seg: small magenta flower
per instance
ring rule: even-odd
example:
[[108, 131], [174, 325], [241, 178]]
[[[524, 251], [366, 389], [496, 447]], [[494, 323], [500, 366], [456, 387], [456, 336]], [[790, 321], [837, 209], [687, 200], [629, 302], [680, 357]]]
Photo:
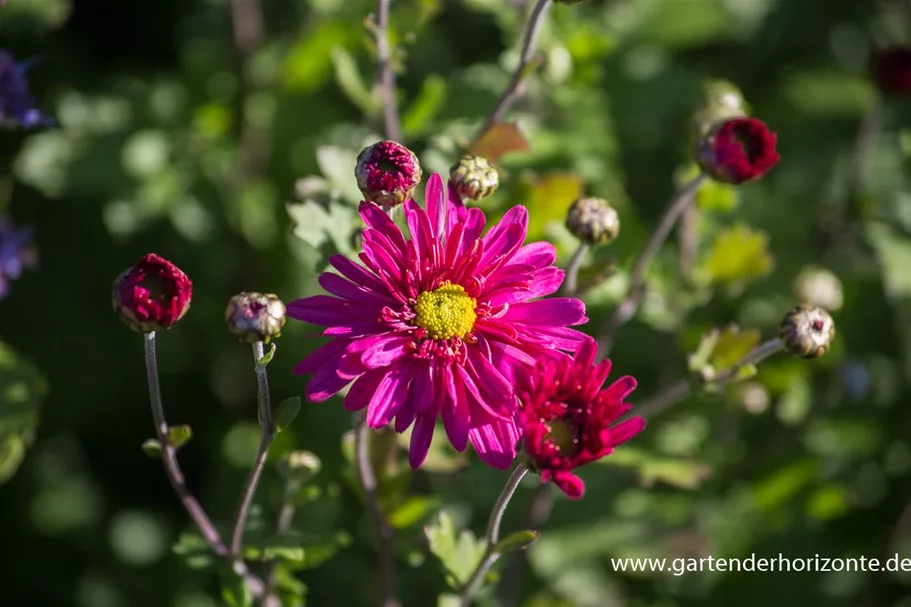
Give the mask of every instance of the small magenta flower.
[[873, 75], [876, 85], [885, 93], [898, 96], [911, 95], [911, 48], [905, 47], [891, 47], [874, 54], [873, 63]]
[[23, 269], [34, 267], [37, 261], [37, 251], [31, 244], [32, 236], [31, 230], [27, 228], [16, 229], [5, 217], [0, 216], [0, 301], [6, 296], [9, 290], [9, 281], [19, 278]]
[[780, 157], [776, 151], [777, 136], [759, 119], [742, 117], [719, 122], [700, 143], [697, 152], [697, 161], [702, 169], [715, 180], [726, 183], [738, 184], [759, 178], [779, 162]]
[[249, 343], [261, 342], [268, 343], [273, 339], [280, 337], [285, 321], [286, 306], [275, 294], [251, 293], [244, 292], [234, 296], [230, 299], [226, 309], [225, 316], [230, 331], [242, 341]]
[[606, 244], [617, 238], [620, 230], [620, 220], [617, 211], [604, 199], [593, 197], [585, 197], [574, 201], [567, 212], [566, 221], [566, 227], [572, 234], [582, 242], [589, 245]]
[[542, 483], [553, 482], [570, 498], [579, 499], [585, 494], [584, 482], [572, 471], [611, 454], [616, 447], [626, 442], [645, 428], [647, 422], [639, 416], [616, 423], [633, 406], [623, 401], [637, 386], [636, 380], [630, 376], [621, 377], [605, 389], [601, 389], [611, 369], [611, 362], [606, 360], [594, 365], [598, 347], [593, 339], [587, 339], [579, 348], [574, 358], [566, 356], [539, 362], [535, 370], [519, 390], [519, 399], [522, 405], [518, 418], [523, 434], [522, 444], [529, 464], [540, 473]]
[[791, 309], [781, 322], [779, 336], [788, 352], [798, 357], [807, 359], [818, 358], [824, 355], [830, 348], [835, 336], [835, 324], [830, 314], [822, 308], [808, 305], [798, 305]]
[[0, 122], [13, 122], [24, 128], [53, 125], [55, 120], [46, 116], [36, 109], [28, 89], [26, 74], [28, 63], [17, 63], [12, 55], [0, 49]]
[[458, 162], [450, 168], [450, 186], [459, 196], [476, 201], [482, 200], [495, 192], [499, 184], [499, 176], [497, 171], [487, 159], [479, 156], [463, 155]]
[[376, 203], [386, 208], [396, 207], [412, 197], [422, 177], [422, 169], [416, 155], [407, 148], [394, 141], [384, 140], [365, 148], [358, 156], [355, 171], [358, 186], [366, 200]]
[[363, 232], [364, 248], [357, 263], [337, 254], [328, 260], [338, 273], [324, 272], [318, 281], [330, 295], [318, 295], [288, 303], [289, 317], [326, 328], [323, 334], [332, 338], [295, 367], [298, 374], [312, 374], [305, 393], [310, 402], [323, 402], [354, 381], [343, 402], [349, 410], [367, 409], [367, 424], [378, 429], [393, 423], [399, 433], [413, 425], [409, 459], [412, 467], [421, 466], [428, 452], [437, 418], [441, 418], [450, 442], [460, 452], [470, 442], [487, 465], [507, 469], [515, 458], [519, 433], [514, 420], [518, 405], [514, 389], [516, 375], [526, 373], [538, 360], [558, 356], [562, 350], [572, 351], [584, 336], [569, 326], [586, 322], [584, 303], [574, 298], [541, 298], [557, 291], [565, 274], [554, 265], [556, 250], [547, 242], [524, 245], [529, 215], [523, 206], [512, 207], [484, 236], [485, 216], [479, 208], [465, 209], [451, 191], [446, 196], [442, 178], [435, 173], [426, 186], [426, 211], [411, 199], [403, 205], [410, 238], [375, 204], [362, 201], [359, 212], [368, 228]]
[[169, 328], [184, 316], [190, 306], [192, 294], [192, 282], [182, 271], [169, 261], [155, 254], [148, 254], [120, 275], [113, 284], [112, 296], [113, 306], [124, 322], [137, 332], [148, 333]]

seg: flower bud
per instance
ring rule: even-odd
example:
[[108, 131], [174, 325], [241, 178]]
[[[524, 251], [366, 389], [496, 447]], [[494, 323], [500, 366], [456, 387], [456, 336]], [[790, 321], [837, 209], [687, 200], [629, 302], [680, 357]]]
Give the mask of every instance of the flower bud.
[[459, 196], [473, 200], [478, 201], [491, 195], [497, 188], [499, 184], [498, 172], [487, 159], [479, 156], [463, 155], [458, 162], [451, 167], [450, 174], [450, 182]]
[[405, 147], [393, 141], [384, 140], [365, 148], [358, 156], [355, 171], [358, 186], [366, 200], [374, 202], [384, 207], [389, 208], [396, 206], [411, 198], [422, 177], [422, 170], [416, 155]]
[[155, 254], [148, 254], [131, 267], [120, 274], [113, 284], [112, 295], [113, 306], [125, 323], [137, 332], [148, 333], [169, 328], [184, 316], [190, 306], [192, 294], [192, 282], [182, 271], [169, 261]]
[[885, 93], [895, 95], [911, 95], [911, 48], [905, 47], [892, 47], [876, 53], [873, 58], [873, 75], [876, 85]]
[[309, 480], [319, 472], [321, 468], [321, 461], [316, 455], [308, 451], [302, 450], [296, 450], [285, 455], [279, 462], [279, 471], [287, 482], [301, 485]]
[[843, 304], [843, 293], [842, 284], [838, 277], [828, 269], [810, 266], [801, 271], [795, 281], [794, 289], [797, 299], [802, 303], [820, 307], [833, 312], [839, 310]]
[[703, 171], [716, 180], [725, 183], [738, 184], [761, 177], [779, 161], [780, 157], [776, 151], [776, 137], [761, 120], [750, 118], [733, 118], [717, 124], [700, 142], [697, 147], [696, 160]]
[[275, 294], [251, 293], [243, 292], [231, 298], [226, 309], [225, 316], [230, 331], [238, 337], [242, 342], [253, 343], [261, 341], [267, 343], [272, 339], [278, 338], [285, 323], [286, 306]]
[[745, 117], [747, 113], [746, 105], [742, 92], [733, 84], [724, 80], [709, 80], [703, 85], [701, 99], [698, 109], [694, 113], [692, 119], [693, 132], [697, 141], [707, 136], [718, 123], [734, 118]]
[[800, 305], [793, 308], [782, 320], [780, 326], [780, 337], [787, 351], [798, 357], [810, 359], [820, 357], [827, 352], [835, 335], [835, 327], [833, 319], [826, 311], [818, 307], [806, 305]]
[[567, 211], [566, 226], [572, 234], [585, 244], [603, 244], [611, 242], [618, 236], [620, 229], [620, 222], [618, 212], [603, 199], [594, 197], [587, 197], [576, 200]]

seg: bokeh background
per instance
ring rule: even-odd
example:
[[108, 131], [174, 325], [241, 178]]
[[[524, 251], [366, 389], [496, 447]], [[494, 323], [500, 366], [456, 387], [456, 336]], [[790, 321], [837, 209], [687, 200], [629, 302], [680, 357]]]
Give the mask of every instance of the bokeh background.
[[[616, 370], [640, 378], [635, 404], [686, 373], [686, 358], [705, 331], [731, 325], [769, 337], [795, 298], [795, 282], [808, 267], [826, 267], [839, 277], [843, 296], [836, 342], [828, 357], [807, 363], [781, 355], [763, 364], [756, 378], [718, 394], [699, 394], [652, 418], [648, 430], [612, 457], [583, 471], [589, 494], [579, 503], [558, 497], [539, 543], [530, 549], [518, 593], [524, 606], [658, 607], [815, 604], [882, 607], [911, 606], [911, 573], [660, 574], [615, 572], [610, 557], [680, 556], [911, 557], [911, 133], [907, 100], [881, 98], [866, 74], [872, 48], [911, 41], [911, 5], [883, 0], [608, 0], [552, 7], [541, 36], [539, 68], [514, 113], [529, 147], [500, 158], [502, 188], [482, 205], [494, 216], [513, 203], [530, 207], [532, 238], [553, 240], [565, 265], [576, 244], [561, 223], [568, 204], [583, 192], [608, 198], [621, 214], [622, 235], [589, 257], [582, 278], [594, 332], [621, 295], [626, 269], [687, 168], [688, 125], [706, 78], [725, 78], [741, 88], [752, 111], [778, 133], [782, 161], [764, 180], [735, 189], [710, 184], [700, 192], [695, 261], [683, 280], [675, 241], [668, 244], [650, 275], [650, 293], [637, 319], [621, 330], [612, 356]], [[227, 333], [222, 316], [228, 297], [241, 290], [272, 291], [287, 301], [317, 292], [315, 277], [329, 252], [356, 248], [354, 157], [380, 135], [379, 108], [370, 90], [376, 56], [363, 25], [374, 4], [365, 0], [162, 0], [10, 0], [0, 11], [0, 46], [20, 59], [39, 58], [28, 74], [38, 107], [59, 120], [58, 129], [5, 130], [0, 138], [0, 212], [33, 230], [40, 263], [14, 283], [0, 306], [0, 537], [4, 549], [2, 605], [13, 607], [210, 607], [223, 604], [217, 575], [182, 534], [189, 525], [158, 464], [139, 448], [152, 434], [139, 335], [129, 332], [110, 309], [110, 284], [116, 275], [150, 250], [173, 260], [194, 280], [193, 308], [179, 325], [159, 337], [159, 352], [168, 421], [192, 425], [194, 437], [180, 454], [190, 484], [217, 522], [229, 521], [258, 437], [251, 353]], [[518, 0], [392, 0], [404, 137], [429, 171], [447, 171], [508, 80], [529, 3]], [[305, 407], [272, 449], [275, 460], [292, 448], [311, 450], [324, 467], [300, 497], [295, 523], [306, 553], [287, 551], [311, 605], [373, 605], [376, 547], [349, 465], [351, 416], [335, 400]], [[447, 579], [421, 531], [443, 507], [456, 523], [480, 531], [506, 476], [438, 445], [426, 469], [411, 475], [387, 439], [384, 500], [398, 529], [398, 584], [404, 606], [436, 605]], [[269, 368], [275, 400], [302, 394], [304, 381], [291, 367], [317, 344], [312, 329], [290, 322]], [[261, 489], [254, 528], [270, 526], [282, 497], [282, 478], [270, 464]], [[507, 513], [506, 528], [519, 529], [537, 485], [528, 478]], [[252, 7], [264, 21], [231, 18]], [[857, 138], [866, 123], [877, 136]]]

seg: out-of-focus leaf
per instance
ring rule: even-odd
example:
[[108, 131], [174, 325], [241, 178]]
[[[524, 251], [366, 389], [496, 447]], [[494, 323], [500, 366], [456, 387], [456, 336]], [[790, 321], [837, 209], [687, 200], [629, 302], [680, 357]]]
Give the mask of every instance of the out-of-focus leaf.
[[876, 91], [869, 79], [840, 72], [817, 72], [796, 73], [790, 76], [784, 84], [782, 89], [790, 108], [798, 112], [809, 114], [815, 117], [824, 116], [859, 116], [870, 108], [876, 96]]
[[434, 497], [422, 496], [410, 496], [403, 501], [399, 506], [391, 510], [388, 515], [388, 521], [394, 528], [404, 529], [423, 522], [430, 516], [439, 509], [441, 504], [440, 500]]
[[624, 446], [624, 449], [618, 449], [608, 457], [598, 460], [602, 465], [617, 466], [635, 469], [640, 477], [640, 481], [647, 486], [652, 486], [656, 483], [663, 483], [683, 489], [697, 489], [711, 474], [711, 468], [705, 464], [689, 459], [663, 457], [631, 446]]
[[288, 52], [284, 68], [284, 84], [291, 91], [304, 93], [313, 91], [324, 85], [331, 74], [333, 68], [332, 55], [335, 48], [345, 45], [356, 34], [351, 26], [341, 21], [328, 21], [319, 25], [315, 30], [297, 38], [298, 42]]
[[752, 490], [754, 503], [760, 509], [766, 511], [774, 511], [806, 488], [816, 477], [819, 471], [818, 461], [805, 458], [784, 466], [754, 484]]
[[464, 530], [457, 534], [452, 518], [443, 510], [434, 523], [425, 527], [424, 530], [431, 552], [437, 556], [445, 569], [447, 582], [452, 587], [457, 589], [466, 583], [483, 556], [485, 549], [484, 540], [476, 538], [470, 530]]
[[334, 68], [336, 80], [340, 88], [346, 95], [362, 112], [370, 114], [382, 107], [381, 101], [373, 95], [370, 89], [362, 77], [355, 59], [348, 50], [341, 46], [335, 46], [331, 52], [331, 57]]
[[826, 457], [849, 456], [869, 456], [876, 452], [882, 442], [883, 428], [872, 420], [860, 418], [852, 419], [814, 419], [807, 429], [806, 436], [806, 444], [809, 451]]
[[760, 332], [756, 330], [742, 331], [737, 325], [731, 324], [721, 332], [710, 359], [710, 363], [715, 373], [722, 372], [734, 367], [741, 361], [760, 343]]
[[487, 158], [491, 163], [496, 163], [505, 155], [511, 152], [521, 152], [529, 149], [529, 142], [519, 129], [516, 123], [498, 123], [491, 126], [471, 147], [467, 153]]
[[204, 540], [197, 532], [184, 532], [179, 537], [177, 541], [172, 547], [172, 551], [176, 554], [182, 557], [188, 567], [192, 569], [205, 569], [216, 563], [216, 557]]
[[895, 232], [889, 225], [879, 222], [869, 222], [866, 227], [867, 240], [875, 250], [883, 271], [886, 291], [889, 296], [895, 298], [911, 295], [911, 240]]
[[338, 203], [331, 203], [328, 209], [313, 201], [308, 200], [300, 203], [287, 203], [286, 208], [294, 223], [293, 234], [304, 241], [318, 251], [323, 250], [325, 245], [330, 245], [333, 251], [345, 254], [353, 253], [351, 236], [357, 224], [357, 215], [353, 208]]
[[500, 540], [494, 547], [494, 552], [501, 553], [526, 549], [539, 540], [541, 535], [540, 532], [531, 530], [524, 530], [511, 533], [506, 537]]
[[192, 428], [188, 425], [181, 425], [179, 426], [174, 426], [169, 428], [167, 437], [168, 443], [178, 449], [179, 449], [189, 441], [192, 437]]
[[745, 226], [735, 226], [719, 233], [712, 244], [702, 268], [710, 282], [727, 284], [746, 283], [769, 273], [773, 267], [774, 261], [768, 249], [768, 238], [765, 232], [751, 229]]
[[46, 384], [36, 368], [11, 347], [0, 342], [0, 484], [11, 478], [18, 468], [34, 438], [39, 419], [39, 407], [46, 391]]
[[776, 410], [776, 414], [779, 420], [784, 424], [792, 426], [802, 423], [810, 411], [811, 401], [811, 390], [808, 380], [802, 376], [797, 376], [790, 383], [777, 404]]
[[142, 449], [145, 454], [152, 458], [157, 459], [161, 457], [162, 451], [161, 443], [156, 439], [148, 439], [142, 443]]
[[322, 173], [330, 184], [339, 194], [345, 200], [352, 204], [359, 202], [362, 198], [354, 174], [358, 154], [362, 150], [332, 145], [319, 146], [316, 153], [317, 162]]
[[244, 557], [249, 560], [258, 561], [268, 561], [276, 559], [287, 561], [295, 569], [306, 569], [315, 568], [334, 556], [340, 547], [347, 545], [351, 539], [345, 533], [339, 534], [334, 537], [314, 537], [297, 531], [289, 531], [281, 534], [273, 535], [257, 540], [247, 542], [244, 551]]
[[275, 417], [276, 429], [279, 433], [294, 421], [301, 409], [301, 399], [298, 395], [284, 400], [279, 406], [276, 412]]
[[402, 130], [408, 136], [416, 136], [423, 133], [431, 126], [432, 122], [442, 108], [446, 99], [447, 91], [446, 81], [442, 76], [433, 75], [425, 79], [417, 96], [402, 117]]
[[529, 213], [528, 232], [527, 241], [547, 240], [546, 230], [549, 224], [556, 222], [563, 223], [566, 213], [572, 202], [582, 195], [584, 187], [582, 180], [576, 175], [568, 172], [556, 172], [547, 175], [542, 178], [531, 177], [527, 178], [520, 183], [519, 199], [527, 208]]
[[736, 208], [739, 200], [737, 188], [732, 185], [719, 182], [712, 180], [705, 180], [698, 189], [695, 199], [698, 208], [705, 211], [720, 212], [730, 212]]
[[840, 517], [849, 511], [849, 506], [845, 490], [841, 487], [835, 484], [831, 484], [820, 488], [813, 492], [807, 500], [806, 507], [807, 514], [817, 520], [829, 520]]
[[226, 607], [253, 607], [253, 596], [250, 590], [246, 585], [243, 579], [227, 565], [223, 565], [220, 569], [220, 576], [222, 591], [222, 597], [225, 603]]
[[731, 34], [730, 20], [722, 3], [718, 0], [690, 0], [686, 2], [657, 2], [652, 5], [653, 10], [643, 10], [639, 35], [650, 41], [655, 42], [667, 47], [685, 47], [704, 44], [726, 38]]

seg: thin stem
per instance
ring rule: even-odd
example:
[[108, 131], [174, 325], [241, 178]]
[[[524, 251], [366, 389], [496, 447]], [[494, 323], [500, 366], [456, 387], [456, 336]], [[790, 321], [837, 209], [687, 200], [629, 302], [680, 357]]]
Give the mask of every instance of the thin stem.
[[494, 125], [502, 120], [505, 115], [522, 94], [522, 86], [527, 76], [527, 69], [532, 60], [535, 50], [536, 42], [547, 10], [552, 0], [537, 0], [536, 4], [531, 13], [524, 33], [520, 61], [513, 74], [507, 87], [488, 116], [475, 138], [475, 143]]
[[389, 38], [389, 24], [390, 0], [378, 0], [378, 14], [376, 26], [376, 30], [378, 61], [378, 71], [377, 78], [379, 83], [383, 106], [385, 135], [387, 139], [397, 141], [401, 138], [398, 115], [396, 93], [396, 78], [392, 63], [392, 50]]
[[258, 415], [261, 427], [261, 437], [257, 453], [243, 489], [234, 520], [230, 546], [230, 553], [237, 558], [241, 553], [246, 523], [259, 481], [267, 460], [269, 448], [275, 436], [275, 429], [272, 417], [270, 393], [266, 365], [261, 363], [264, 356], [264, 347], [263, 342], [259, 341], [253, 344], [253, 355], [258, 387]]
[[[196, 498], [188, 488], [177, 460], [177, 448], [168, 441], [169, 428], [164, 413], [159, 383], [156, 350], [155, 331], [144, 335], [146, 369], [152, 413], [157, 437], [161, 447], [162, 461], [166, 475], [189, 516], [209, 546], [218, 556], [230, 561], [232, 560], [228, 550], [216, 528]], [[238, 560], [233, 562], [234, 571], [241, 576], [255, 597], [263, 596], [264, 583], [249, 570], [243, 561]]]
[[[277, 535], [281, 535], [288, 531], [293, 521], [296, 510], [296, 506], [294, 502], [294, 485], [286, 481], [283, 493], [282, 505], [277, 518], [276, 531]], [[268, 562], [266, 569], [266, 596], [264, 599], [264, 607], [281, 607], [281, 603], [275, 592], [276, 578], [275, 580], [276, 566], [275, 560]]]
[[256, 129], [245, 120], [245, 106], [250, 90], [250, 84], [246, 74], [246, 63], [248, 58], [261, 44], [263, 36], [263, 14], [260, 0], [230, 0], [230, 7], [235, 55], [236, 70], [239, 85], [235, 98], [234, 132], [240, 141], [239, 145], [241, 169], [236, 175], [239, 179], [244, 180], [258, 173], [263, 165], [266, 148], [263, 141], [263, 134]]
[[462, 607], [470, 607], [471, 597], [482, 581], [489, 569], [499, 557], [499, 553], [494, 550], [499, 540], [501, 522], [508, 504], [520, 483], [529, 470], [523, 463], [519, 463], [513, 471], [493, 507], [486, 532], [486, 549], [481, 561], [464, 587], [460, 595], [460, 603]]
[[734, 366], [718, 374], [707, 377], [700, 383], [694, 384], [694, 380], [683, 378], [677, 380], [657, 395], [639, 405], [632, 413], [649, 418], [661, 413], [691, 394], [697, 386], [708, 387], [708, 386], [721, 387], [733, 381], [744, 366], [757, 364], [784, 349], [784, 343], [777, 337], [765, 342], [756, 347]]
[[589, 249], [588, 245], [584, 243], [580, 244], [570, 261], [566, 271], [566, 276], [564, 284], [564, 291], [566, 295], [571, 296], [577, 292], [578, 288], [578, 276], [583, 260]]
[[[498, 604], [502, 607], [506, 607], [518, 604], [518, 599], [521, 588], [521, 584], [527, 565], [527, 552], [522, 551], [513, 554], [513, 559], [507, 568], [498, 589]], [[549, 517], [555, 502], [555, 495], [550, 483], [541, 483], [535, 490], [525, 520], [523, 528], [535, 531], [540, 529]]]
[[387, 520], [380, 504], [377, 479], [371, 463], [369, 448], [369, 430], [366, 419], [366, 415], [362, 415], [358, 421], [355, 430], [355, 457], [358, 474], [364, 493], [364, 498], [378, 535], [379, 551], [379, 603], [381, 607], [393, 607], [399, 604], [394, 598], [395, 572], [394, 530]]
[[693, 202], [695, 193], [706, 178], [705, 174], [700, 174], [682, 186], [671, 200], [654, 231], [634, 263], [628, 279], [627, 295], [617, 306], [602, 330], [598, 341], [600, 357], [605, 359], [611, 351], [616, 330], [634, 316], [641, 302], [646, 273], [651, 263], [666, 240], [678, 219]]

